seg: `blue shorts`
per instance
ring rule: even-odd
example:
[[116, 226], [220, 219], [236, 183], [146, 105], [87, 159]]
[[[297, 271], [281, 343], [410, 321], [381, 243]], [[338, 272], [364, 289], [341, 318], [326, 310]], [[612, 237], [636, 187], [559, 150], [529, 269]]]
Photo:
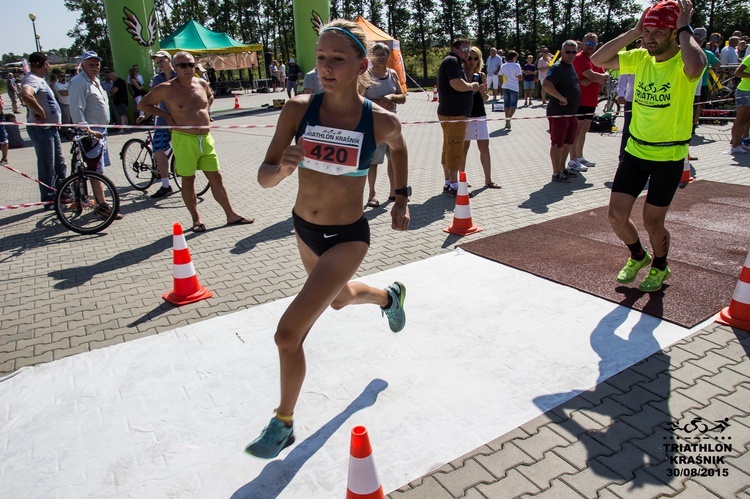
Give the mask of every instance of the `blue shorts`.
[[750, 106], [750, 91], [736, 90], [735, 93], [735, 100], [736, 106]]
[[7, 132], [4, 125], [0, 125], [0, 144], [4, 144], [8, 143], [8, 137]]
[[510, 90], [512, 89], [503, 88], [503, 97], [505, 109], [512, 108], [517, 108], [518, 96], [518, 91]]
[[535, 82], [533, 81], [525, 81], [524, 80], [523, 85], [524, 90], [533, 90], [535, 87]]
[[164, 151], [171, 149], [171, 131], [167, 129], [160, 128], [155, 130], [153, 134], [153, 152]]

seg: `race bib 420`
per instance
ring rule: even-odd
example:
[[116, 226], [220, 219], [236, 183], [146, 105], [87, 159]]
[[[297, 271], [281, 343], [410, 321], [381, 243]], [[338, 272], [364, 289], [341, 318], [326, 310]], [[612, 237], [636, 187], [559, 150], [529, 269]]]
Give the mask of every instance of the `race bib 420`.
[[312, 126], [308, 125], [303, 136], [304, 158], [302, 162], [302, 167], [333, 175], [342, 175], [356, 172], [358, 168], [360, 155], [364, 139], [364, 134], [360, 132], [320, 126]]

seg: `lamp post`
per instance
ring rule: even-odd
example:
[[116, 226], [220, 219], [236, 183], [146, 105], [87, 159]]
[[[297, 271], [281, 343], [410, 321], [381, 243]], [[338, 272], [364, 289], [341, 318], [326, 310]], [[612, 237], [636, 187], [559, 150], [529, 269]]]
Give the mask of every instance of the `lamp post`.
[[33, 13], [29, 13], [29, 18], [32, 22], [33, 29], [34, 33], [36, 50], [38, 52], [40, 51], [39, 40], [40, 37], [37, 34], [35, 26], [36, 15]]

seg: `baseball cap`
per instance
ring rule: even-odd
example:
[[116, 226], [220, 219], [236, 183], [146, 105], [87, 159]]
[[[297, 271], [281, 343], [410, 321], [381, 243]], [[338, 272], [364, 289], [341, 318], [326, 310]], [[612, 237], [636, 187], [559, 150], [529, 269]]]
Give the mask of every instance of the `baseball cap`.
[[200, 64], [196, 64], [195, 69], [196, 69], [201, 72], [206, 72], [205, 68]]
[[705, 39], [707, 36], [707, 29], [703, 27], [699, 27], [694, 29], [694, 37], [701, 39]]
[[662, 1], [651, 7], [644, 18], [642, 27], [657, 28], [675, 29], [677, 20], [679, 13], [679, 8], [676, 2], [669, 0]]
[[164, 58], [170, 58], [171, 60], [171, 55], [167, 52], [163, 50], [160, 50], [150, 57], [153, 59]]
[[296, 59], [294, 58], [290, 58], [289, 61], [291, 63], [296, 63]]
[[95, 58], [99, 60], [100, 61], [102, 61], [102, 58], [98, 56], [96, 52], [92, 51], [85, 51], [81, 56], [81, 60], [84, 61], [91, 58]]

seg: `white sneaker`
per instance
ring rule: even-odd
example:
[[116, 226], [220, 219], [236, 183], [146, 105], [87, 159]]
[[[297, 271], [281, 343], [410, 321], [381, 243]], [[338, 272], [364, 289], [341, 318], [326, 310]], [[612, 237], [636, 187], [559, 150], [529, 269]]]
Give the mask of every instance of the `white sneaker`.
[[582, 165], [586, 167], [593, 167], [597, 164], [594, 162], [592, 162], [583, 157], [579, 158], [576, 160]]
[[584, 172], [588, 170], [588, 168], [580, 163], [576, 160], [570, 160], [568, 163], [568, 169], [575, 172]]
[[741, 143], [739, 147], [743, 148], [745, 151], [750, 152], [750, 146], [746, 145], [743, 143]]
[[735, 146], [737, 147], [732, 147], [729, 152], [731, 154], [745, 154], [749, 152], [749, 151], [741, 146]]

